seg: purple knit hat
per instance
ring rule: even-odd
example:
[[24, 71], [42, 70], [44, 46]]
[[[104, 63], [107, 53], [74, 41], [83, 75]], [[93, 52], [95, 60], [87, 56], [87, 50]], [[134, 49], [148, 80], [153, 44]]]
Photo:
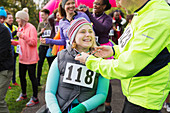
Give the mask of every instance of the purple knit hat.
[[67, 31], [67, 35], [70, 40], [70, 41], [71, 46], [73, 42], [76, 34], [79, 29], [84, 25], [90, 25], [92, 28], [92, 26], [85, 18], [81, 17], [72, 21], [70, 26], [69, 27]]

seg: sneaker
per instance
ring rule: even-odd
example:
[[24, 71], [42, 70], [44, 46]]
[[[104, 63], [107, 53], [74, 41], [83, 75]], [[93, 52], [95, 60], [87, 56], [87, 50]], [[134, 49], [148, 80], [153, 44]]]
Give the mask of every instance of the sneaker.
[[20, 96], [16, 99], [16, 103], [17, 102], [27, 99], [27, 95], [25, 94], [24, 96], [21, 92]]
[[30, 107], [35, 105], [39, 103], [39, 102], [38, 98], [32, 97], [31, 97], [30, 101], [25, 105], [28, 107]]
[[112, 113], [112, 109], [111, 106], [105, 106], [105, 113]]
[[166, 107], [167, 112], [170, 112], [170, 103], [167, 103], [167, 109]]
[[9, 85], [8, 89], [12, 89], [11, 85], [10, 87]]
[[21, 86], [19, 84], [15, 82], [16, 83], [11, 83], [15, 86]]

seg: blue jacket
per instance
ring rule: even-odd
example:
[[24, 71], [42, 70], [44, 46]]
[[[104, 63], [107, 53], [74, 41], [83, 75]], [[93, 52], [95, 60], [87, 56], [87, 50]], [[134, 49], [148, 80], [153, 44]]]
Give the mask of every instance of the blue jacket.
[[[59, 22], [60, 36], [60, 40], [47, 39], [46, 37], [46, 43], [49, 44], [62, 45], [66, 45], [66, 40], [69, 40], [67, 34], [67, 29], [70, 25], [70, 21], [65, 18], [61, 19]], [[74, 12], [77, 13], [73, 16], [73, 20], [79, 18], [79, 17], [83, 17], [89, 21], [90, 22], [91, 22], [89, 18], [85, 13], [81, 12]]]

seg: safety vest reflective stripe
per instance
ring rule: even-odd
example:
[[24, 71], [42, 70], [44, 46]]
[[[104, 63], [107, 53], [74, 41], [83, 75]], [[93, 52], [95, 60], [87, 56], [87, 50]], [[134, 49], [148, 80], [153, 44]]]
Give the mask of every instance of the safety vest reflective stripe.
[[[12, 25], [12, 31], [10, 30], [11, 33], [16, 30], [18, 29], [18, 27], [14, 25]], [[18, 36], [16, 35], [12, 38], [16, 41], [17, 41], [16, 37]], [[14, 46], [14, 50], [16, 53], [17, 47], [17, 46]], [[4, 23], [5, 26], [9, 28], [10, 27], [6, 24], [8, 23]]]

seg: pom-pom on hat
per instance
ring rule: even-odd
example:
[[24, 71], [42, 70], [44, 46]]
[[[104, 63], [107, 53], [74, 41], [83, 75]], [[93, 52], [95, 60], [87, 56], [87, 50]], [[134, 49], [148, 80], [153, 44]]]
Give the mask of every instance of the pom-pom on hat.
[[0, 7], [0, 16], [4, 16], [6, 19], [7, 15], [7, 14], [4, 8], [5, 7]]
[[70, 41], [71, 46], [73, 42], [76, 35], [76, 34], [80, 28], [84, 25], [90, 25], [92, 28], [92, 26], [85, 18], [81, 17], [72, 21], [70, 26], [69, 27], [67, 31], [67, 35], [70, 40]]
[[17, 12], [15, 16], [17, 19], [17, 17], [26, 21], [30, 20], [29, 19], [28, 10], [28, 8], [23, 8], [22, 10]]

